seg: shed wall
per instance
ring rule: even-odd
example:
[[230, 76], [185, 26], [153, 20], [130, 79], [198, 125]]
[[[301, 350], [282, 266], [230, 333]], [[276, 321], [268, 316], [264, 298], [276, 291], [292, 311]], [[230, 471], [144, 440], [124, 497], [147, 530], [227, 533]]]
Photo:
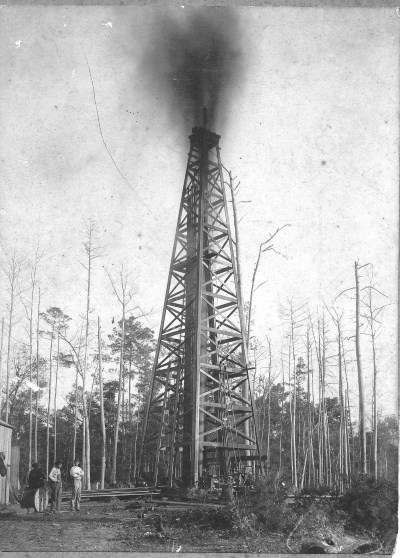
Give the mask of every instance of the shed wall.
[[12, 429], [9, 427], [0, 424], [0, 451], [5, 454], [5, 464], [7, 468], [7, 474], [4, 478], [0, 476], [0, 504], [9, 504], [9, 490], [8, 488], [10, 480], [11, 447]]

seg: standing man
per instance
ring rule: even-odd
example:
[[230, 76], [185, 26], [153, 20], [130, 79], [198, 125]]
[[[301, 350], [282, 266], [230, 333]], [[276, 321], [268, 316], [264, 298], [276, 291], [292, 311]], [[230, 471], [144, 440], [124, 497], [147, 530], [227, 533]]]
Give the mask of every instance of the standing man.
[[51, 506], [51, 513], [57, 513], [60, 511], [62, 494], [62, 488], [61, 473], [62, 461], [57, 461], [51, 471], [49, 475], [51, 491], [51, 500], [50, 498]]
[[84, 476], [84, 471], [79, 467], [80, 462], [79, 459], [74, 459], [74, 465], [70, 471], [70, 475], [73, 481], [72, 493], [71, 502], [71, 510], [80, 511], [80, 505], [82, 485], [82, 480]]

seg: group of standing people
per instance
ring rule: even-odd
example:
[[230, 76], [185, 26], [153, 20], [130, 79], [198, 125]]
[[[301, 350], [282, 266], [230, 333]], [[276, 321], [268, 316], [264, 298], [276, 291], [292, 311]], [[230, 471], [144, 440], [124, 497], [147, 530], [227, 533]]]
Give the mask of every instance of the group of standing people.
[[[61, 470], [63, 462], [59, 459], [49, 473], [49, 484], [51, 491], [50, 499], [51, 513], [57, 513], [60, 511], [62, 496], [62, 485]], [[80, 467], [80, 460], [75, 458], [73, 467], [70, 470], [70, 476], [73, 482], [70, 507], [71, 511], [80, 511], [80, 505], [82, 485], [82, 480], [84, 476], [84, 472]], [[46, 479], [45, 473], [43, 472], [39, 463], [34, 463], [27, 479], [29, 488], [36, 489], [43, 487]]]

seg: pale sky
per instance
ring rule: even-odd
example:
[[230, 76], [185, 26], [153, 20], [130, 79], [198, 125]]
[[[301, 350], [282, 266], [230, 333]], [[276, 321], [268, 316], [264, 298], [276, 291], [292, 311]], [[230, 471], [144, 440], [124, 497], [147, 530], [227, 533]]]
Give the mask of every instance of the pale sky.
[[[354, 284], [354, 260], [373, 263], [377, 285], [395, 304], [384, 313], [379, 349], [382, 400], [379, 407], [388, 413], [397, 411], [397, 342], [398, 166], [398, 17], [395, 9], [236, 8], [238, 20], [237, 45], [241, 54], [239, 75], [229, 91], [214, 131], [221, 134], [221, 158], [241, 182], [239, 200], [251, 202], [240, 205], [244, 299], [248, 299], [253, 268], [260, 242], [280, 226], [290, 223], [277, 238], [274, 246], [288, 258], [268, 253], [260, 266], [259, 281], [269, 280], [255, 293], [255, 332], [262, 342], [269, 332], [278, 360], [280, 327], [279, 306], [292, 297], [299, 303], [309, 300], [312, 309]], [[1, 249], [15, 245], [28, 254], [38, 235], [49, 256], [41, 274], [46, 291], [44, 306], [59, 306], [74, 319], [85, 311], [85, 275], [80, 265], [83, 219], [91, 216], [100, 226], [107, 255], [98, 261], [93, 280], [93, 319], [100, 313], [106, 330], [111, 328], [111, 317], [118, 317], [118, 308], [102, 266], [118, 270], [120, 260], [134, 273], [138, 303], [147, 310], [154, 309], [148, 323], [158, 330], [192, 126], [180, 116], [170, 89], [153, 81], [143, 62], [161, 18], [159, 8], [117, 7], [14, 6], [0, 11], [1, 113]], [[117, 165], [150, 210], [151, 214], [116, 171], [101, 141], [86, 58], [91, 69], [104, 139]], [[370, 393], [370, 364], [368, 340], [364, 338], [366, 393]], [[183, 24], [190, 8], [168, 9], [169, 16]], [[0, 315], [5, 315], [5, 300], [2, 296]], [[348, 317], [353, 308], [345, 303]]]

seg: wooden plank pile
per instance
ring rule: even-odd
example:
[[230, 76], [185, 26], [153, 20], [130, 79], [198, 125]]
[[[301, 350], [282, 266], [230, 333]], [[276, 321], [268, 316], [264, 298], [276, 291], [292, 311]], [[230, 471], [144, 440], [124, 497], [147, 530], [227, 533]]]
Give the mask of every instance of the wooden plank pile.
[[[150, 497], [160, 494], [160, 490], [153, 487], [137, 487], [133, 488], [102, 489], [104, 490], [97, 489], [88, 491], [89, 490], [83, 490], [81, 496], [81, 500], [96, 499], [125, 498], [135, 498]], [[63, 500], [67, 500], [71, 499], [71, 492], [63, 493]]]

